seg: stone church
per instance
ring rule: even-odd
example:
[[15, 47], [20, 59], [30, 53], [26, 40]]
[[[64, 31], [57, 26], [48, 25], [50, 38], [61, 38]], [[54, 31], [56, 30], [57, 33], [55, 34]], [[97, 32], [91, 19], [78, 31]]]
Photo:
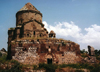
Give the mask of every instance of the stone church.
[[36, 9], [31, 3], [26, 3], [28, 4], [24, 4], [26, 5], [20, 9], [16, 14], [16, 27], [14, 28], [9, 28], [8, 33], [8, 56], [10, 59], [14, 59], [24, 64], [36, 64], [36, 65], [40, 63], [53, 64], [61, 64], [66, 63], [64, 64], [73, 63], [79, 63], [81, 61], [80, 54], [80, 46], [76, 43], [69, 40], [59, 39], [56, 38], [56, 34], [53, 30], [49, 32], [48, 32], [46, 28], [44, 28], [44, 24], [42, 22], [42, 16], [43, 16], [41, 12]]

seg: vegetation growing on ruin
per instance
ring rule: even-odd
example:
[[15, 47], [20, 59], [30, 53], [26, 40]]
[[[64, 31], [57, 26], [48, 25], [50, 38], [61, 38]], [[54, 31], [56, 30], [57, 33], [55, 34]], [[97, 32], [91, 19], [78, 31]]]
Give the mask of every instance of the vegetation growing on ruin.
[[[63, 68], [67, 68], [68, 67], [72, 69], [75, 69], [75, 72], [84, 72], [83, 69], [91, 70], [89, 71], [91, 72], [100, 72], [100, 63], [92, 64], [86, 63], [71, 64], [59, 64], [61, 65], [53, 64], [47, 64], [41, 63], [38, 65], [30, 65], [32, 66], [28, 65], [24, 65], [20, 63], [15, 60], [7, 60], [7, 55], [2, 55], [2, 53], [0, 53], [0, 72], [23, 72], [24, 70], [28, 70], [28, 67], [32, 67], [34, 71], [35, 70], [46, 70], [46, 72], [55, 72], [56, 68], [57, 69], [61, 70]], [[97, 57], [100, 55], [99, 53], [99, 50], [97, 50], [96, 49], [95, 54]], [[82, 54], [86, 53], [86, 51], [85, 53], [83, 49], [81, 52]], [[99, 62], [100, 62], [100, 60], [98, 60]]]
[[80, 49], [81, 56], [85, 58], [86, 57], [88, 56], [88, 52], [86, 51], [85, 50], [85, 49], [81, 50]]
[[[7, 60], [7, 55], [2, 55], [4, 56], [0, 55], [0, 72], [21, 72], [22, 70], [21, 71], [21, 67], [20, 63], [14, 60]], [[0, 52], [0, 54], [1, 54], [1, 53]]]
[[10, 30], [14, 30], [16, 28], [12, 28], [11, 26]]
[[[86, 57], [88, 56], [88, 52], [86, 51], [85, 50], [85, 49], [81, 50], [80, 49], [81, 56], [85, 58]], [[95, 50], [94, 53], [95, 51], [95, 56], [97, 60], [100, 60], [100, 50]]]
[[42, 63], [44, 64], [39, 64], [39, 67], [35, 66], [34, 70], [35, 69], [44, 69], [48, 72], [55, 72], [56, 69], [59, 69], [69, 67], [74, 68], [78, 71], [80, 72], [80, 69], [86, 69], [91, 71], [92, 72], [99, 72], [100, 71], [99, 67], [100, 69], [100, 64], [92, 64], [92, 65], [87, 63], [83, 63], [75, 64], [63, 64], [59, 65], [53, 64], [46, 64]]
[[95, 50], [95, 55], [97, 60], [100, 60], [100, 50]]

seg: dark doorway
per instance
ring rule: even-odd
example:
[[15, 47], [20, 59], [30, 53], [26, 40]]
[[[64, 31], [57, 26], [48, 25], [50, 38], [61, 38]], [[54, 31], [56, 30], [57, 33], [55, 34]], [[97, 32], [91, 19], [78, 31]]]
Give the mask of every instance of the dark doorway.
[[52, 64], [52, 59], [47, 59], [47, 64]]

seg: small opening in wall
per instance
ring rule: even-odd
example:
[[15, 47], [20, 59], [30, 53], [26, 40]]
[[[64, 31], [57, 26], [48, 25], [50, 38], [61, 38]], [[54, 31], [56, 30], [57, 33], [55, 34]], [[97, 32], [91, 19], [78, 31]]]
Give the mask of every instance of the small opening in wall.
[[60, 51], [60, 46], [58, 46], [57, 51]]
[[26, 35], [29, 37], [29, 34]]
[[36, 40], [39, 42], [39, 39]]
[[64, 54], [61, 55], [64, 56]]
[[50, 49], [50, 46], [49, 47]]
[[58, 62], [55, 63], [58, 64]]
[[33, 33], [35, 36], [35, 31]]

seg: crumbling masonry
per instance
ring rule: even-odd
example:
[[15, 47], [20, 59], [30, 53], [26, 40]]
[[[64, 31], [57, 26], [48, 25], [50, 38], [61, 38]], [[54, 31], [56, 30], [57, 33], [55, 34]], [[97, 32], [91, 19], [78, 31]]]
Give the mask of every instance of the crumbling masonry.
[[80, 46], [78, 44], [68, 40], [58, 39], [56, 37], [56, 33], [53, 31], [52, 31], [49, 33], [45, 27], [44, 29], [44, 24], [42, 22], [42, 13], [35, 8], [31, 3], [28, 3], [16, 13], [16, 27], [14, 28], [9, 28], [8, 33], [8, 57], [19, 61], [20, 62], [26, 64], [34, 64], [45, 63], [49, 64], [53, 63], [58, 64], [66, 63], [64, 64], [73, 63], [77, 63], [81, 61], [80, 56]]

